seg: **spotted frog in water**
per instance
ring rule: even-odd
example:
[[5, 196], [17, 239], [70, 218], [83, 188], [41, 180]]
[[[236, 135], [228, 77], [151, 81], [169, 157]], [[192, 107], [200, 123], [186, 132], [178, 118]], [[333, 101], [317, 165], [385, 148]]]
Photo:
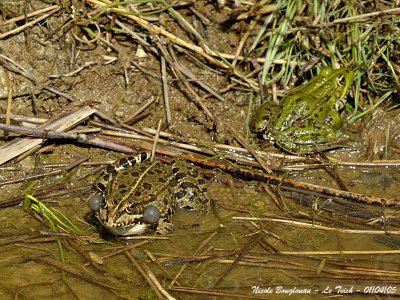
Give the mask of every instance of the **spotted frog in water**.
[[316, 77], [312, 78], [309, 82], [289, 91], [283, 98], [279, 105], [273, 102], [266, 102], [261, 105], [256, 114], [254, 121], [254, 131], [258, 133], [262, 133], [264, 138], [270, 141], [274, 141], [279, 147], [290, 153], [297, 154], [305, 154], [319, 152], [335, 147], [334, 143], [342, 136], [340, 130], [343, 126], [343, 122], [339, 112], [344, 106], [348, 92], [353, 81], [353, 71], [348, 68], [334, 69], [330, 67], [324, 67]]
[[194, 168], [184, 161], [178, 160], [174, 161], [171, 167], [158, 161], [149, 161], [150, 153], [144, 152], [138, 155], [123, 158], [115, 164], [108, 167], [97, 180], [94, 185], [96, 193], [89, 198], [88, 202], [89, 206], [101, 224], [113, 234], [119, 236], [140, 235], [148, 229], [155, 230], [163, 235], [174, 227], [170, 219], [177, 207], [192, 210], [204, 210], [208, 202], [206, 194], [205, 179]]

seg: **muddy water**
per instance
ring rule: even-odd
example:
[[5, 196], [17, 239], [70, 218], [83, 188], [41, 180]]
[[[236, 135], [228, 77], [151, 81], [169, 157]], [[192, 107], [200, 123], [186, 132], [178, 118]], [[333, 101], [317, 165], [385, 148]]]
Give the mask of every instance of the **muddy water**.
[[[302, 299], [314, 298], [316, 290], [331, 289], [331, 296], [340, 289], [343, 294], [346, 288], [362, 290], [369, 287], [372, 280], [382, 285], [395, 286], [397, 281], [395, 274], [399, 268], [395, 254], [376, 254], [368, 251], [398, 249], [400, 239], [395, 236], [357, 232], [340, 232], [340, 229], [382, 229], [382, 226], [361, 226], [365, 219], [349, 216], [349, 211], [336, 210], [331, 214], [323, 210], [326, 199], [295, 194], [283, 193], [287, 209], [286, 213], [281, 212], [266, 193], [256, 190], [257, 183], [249, 182], [246, 187], [240, 188], [227, 187], [219, 183], [211, 183], [208, 192], [216, 207], [201, 215], [195, 212], [178, 211], [174, 217], [175, 230], [165, 236], [152, 235], [127, 241], [117, 240], [106, 234], [100, 235], [85, 203], [86, 195], [58, 197], [51, 200], [48, 205], [69, 217], [81, 230], [81, 237], [72, 236], [82, 252], [98, 257], [103, 257], [99, 270], [95, 269], [63, 239], [64, 262], [76, 270], [84, 271], [78, 276], [39, 260], [43, 257], [59, 259], [60, 255], [55, 238], [45, 241], [41, 240], [50, 230], [20, 206], [0, 210], [1, 234], [0, 248], [2, 273], [11, 275], [4, 275], [1, 286], [2, 297], [6, 298], [19, 294], [31, 299], [59, 297], [75, 294], [78, 298], [97, 297], [136, 299], [145, 295], [152, 297], [153, 293], [141, 274], [124, 253], [116, 254], [122, 248], [148, 267], [164, 287], [168, 287], [185, 263], [189, 262], [168, 292], [184, 299], [203, 299], [201, 292], [219, 292], [223, 294], [216, 298], [228, 299], [236, 295], [244, 298], [254, 296], [265, 298], [272, 294], [274, 299], [285, 298], [285, 294], [292, 292]], [[283, 219], [295, 220], [324, 226], [324, 229], [281, 223]], [[241, 217], [265, 218], [262, 221], [237, 220]], [[85, 169], [72, 176], [71, 180], [89, 170]], [[397, 226], [388, 225], [387, 230], [396, 230]], [[354, 251], [346, 255], [334, 251]], [[141, 242], [145, 243], [136, 248], [129, 247]], [[304, 296], [308, 289], [312, 289], [312, 295]], [[392, 272], [389, 279], [383, 272]], [[365, 182], [357, 181], [361, 189]], [[89, 275], [96, 275], [94, 280], [88, 279]], [[18, 193], [21, 188], [9, 192]], [[387, 215], [393, 211], [385, 209]], [[371, 188], [371, 193], [379, 190]]]

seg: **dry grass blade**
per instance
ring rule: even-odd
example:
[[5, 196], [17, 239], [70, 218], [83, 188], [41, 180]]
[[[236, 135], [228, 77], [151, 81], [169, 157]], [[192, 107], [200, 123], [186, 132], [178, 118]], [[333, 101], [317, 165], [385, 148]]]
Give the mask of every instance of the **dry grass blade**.
[[159, 140], [159, 136], [162, 124], [162, 120], [160, 119], [158, 123], [157, 130], [156, 134], [154, 138], [154, 141], [151, 153], [151, 161], [153, 161], [155, 156], [157, 145], [157, 144]]
[[1, 34], [0, 35], [0, 40], [4, 39], [9, 36], [17, 34], [21, 32], [27, 28], [39, 23], [40, 22], [46, 19], [55, 13], [61, 10], [61, 6], [57, 6], [44, 15], [33, 20], [8, 32]]
[[139, 271], [153, 289], [159, 299], [165, 298], [169, 300], [174, 300], [175, 298], [173, 297], [164, 289], [155, 276], [148, 267], [145, 263], [140, 262], [140, 260], [131, 255], [128, 251], [125, 251], [125, 254], [131, 262]]
[[0, 26], [3, 26], [18, 22], [19, 21], [21, 21], [27, 18], [30, 18], [43, 13], [54, 10], [54, 9], [59, 8], [59, 5], [52, 5], [54, 6], [49, 6], [31, 13], [28, 13], [8, 20], [1, 23]]
[[[193, 257], [199, 254], [202, 249], [210, 242], [212, 238], [214, 238], [217, 234], [218, 233], [214, 232], [204, 241], [201, 244], [192, 255], [192, 257]], [[171, 282], [168, 287], [169, 289], [173, 287], [173, 286], [177, 281], [180, 276], [184, 271], [188, 265], [186, 264], [182, 266], [175, 276]]]
[[[8, 94], [7, 101], [5, 124], [10, 126], [11, 116], [12, 96], [13, 94], [13, 81], [8, 72], [6, 70], [5, 72], [5, 78], [7, 85]], [[7, 139], [8, 135], [8, 131], [4, 131], [4, 135]]]
[[91, 258], [90, 255], [85, 252], [73, 239], [66, 237], [65, 239], [70, 246], [81, 256], [90, 263], [93, 268], [102, 273], [105, 272], [104, 268]]
[[[126, 15], [130, 19], [134, 21], [141, 26], [146, 29], [153, 33], [162, 35], [169, 39], [172, 42], [189, 49], [197, 53], [202, 56], [209, 61], [214, 64], [225, 69], [229, 68], [228, 67], [208, 54], [200, 47], [187, 42], [179, 38], [167, 31], [137, 16], [131, 14], [126, 10], [122, 8], [109, 8], [109, 10], [116, 13]], [[112, 2], [105, 0], [101, 1], [97, 0], [89, 0], [87, 1], [99, 7], [106, 7]]]
[[[67, 130], [78, 124], [94, 113], [95, 109], [85, 106], [74, 112], [72, 111], [63, 113], [52, 119], [40, 126], [40, 129], [45, 130], [52, 130], [61, 132], [62, 131]], [[40, 145], [43, 141], [42, 137], [35, 139], [16, 139], [0, 147], [0, 165], [14, 158], [28, 150], [34, 147]]]
[[77, 269], [70, 265], [48, 257], [39, 257], [34, 260], [53, 266], [62, 271], [64, 271], [78, 277], [83, 280], [102, 287], [113, 290], [119, 290], [121, 289], [116, 283], [112, 282], [105, 278], [88, 272], [84, 270]]
[[46, 90], [55, 94], [63, 97], [73, 102], [79, 102], [76, 98], [66, 93], [62, 92], [58, 89], [47, 85], [42, 86], [42, 82], [37, 78], [20, 65], [8, 57], [2, 54], [0, 54], [0, 62], [5, 68], [30, 80], [30, 81]]
[[232, 127], [225, 124], [224, 126], [226, 126], [228, 130], [239, 142], [254, 158], [267, 173], [271, 174], [273, 172], [272, 171], [266, 163], [257, 153], [247, 142], [240, 134], [237, 130]]
[[281, 223], [287, 225], [296, 226], [313, 229], [318, 230], [330, 231], [334, 231], [342, 233], [362, 234], [379, 235], [384, 235], [388, 234], [395, 235], [400, 235], [400, 230], [362, 230], [344, 229], [318, 225], [319, 224], [301, 222], [292, 220], [284, 219], [273, 218], [261, 217], [260, 218], [256, 217], [232, 217], [236, 220], [257, 221], [263, 221]]
[[164, 57], [162, 55], [161, 60], [161, 71], [162, 81], [163, 91], [164, 107], [166, 119], [166, 124], [167, 128], [171, 126], [171, 114], [169, 97], [168, 84], [167, 74], [166, 67], [166, 62]]
[[230, 266], [219, 278], [215, 283], [214, 286], [218, 286], [231, 271], [238, 265], [245, 255], [261, 242], [264, 236], [264, 232], [259, 232], [252, 238], [250, 242], [247, 243], [238, 251], [237, 256], [233, 262]]
[[[47, 199], [49, 199], [66, 195], [71, 194], [75, 194], [84, 193], [88, 191], [92, 188], [92, 185], [86, 185], [86, 186], [69, 189], [64, 186], [66, 185], [59, 185], [59, 184], [53, 188], [58, 190], [56, 190], [38, 189], [35, 194], [36, 196], [41, 198], [42, 200]], [[21, 204], [26, 196], [22, 195], [24, 196], [17, 196], [13, 197], [10, 199], [0, 202], [0, 208], [4, 208], [16, 206]]]
[[[396, 255], [400, 254], [400, 250], [332, 250], [330, 251], [281, 251], [280, 254], [283, 255], [304, 256], [312, 256], [329, 255], [327, 256], [336, 255], [340, 256], [345, 255], [379, 255], [383, 254], [390, 255]], [[360, 232], [356, 234], [361, 234], [364, 232]]]
[[331, 23], [323, 24], [323, 26], [328, 26], [326, 25], [333, 24], [346, 23], [356, 21], [361, 21], [361, 20], [380, 16], [385, 15], [395, 15], [400, 14], [400, 8], [393, 8], [391, 9], [390, 9], [379, 11], [349, 17], [344, 18], [336, 19]]

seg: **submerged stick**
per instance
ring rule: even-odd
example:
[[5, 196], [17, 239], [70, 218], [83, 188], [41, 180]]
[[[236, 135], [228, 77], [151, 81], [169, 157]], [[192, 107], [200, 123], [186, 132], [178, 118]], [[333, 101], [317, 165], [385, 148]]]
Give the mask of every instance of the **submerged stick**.
[[108, 280], [104, 277], [101, 277], [95, 274], [90, 273], [84, 270], [78, 269], [70, 265], [48, 257], [39, 257], [34, 260], [56, 267], [56, 268], [71, 274], [83, 280], [96, 285], [109, 289], [116, 290], [120, 290], [121, 288], [117, 286], [112, 282]]
[[175, 298], [170, 295], [162, 286], [148, 266], [144, 263], [140, 262], [134, 254], [132, 255], [127, 251], [125, 251], [125, 254], [130, 261], [138, 270], [141, 274], [146, 280], [152, 288], [152, 289], [155, 293], [159, 299], [161, 299], [165, 298], [169, 300], [175, 300]]

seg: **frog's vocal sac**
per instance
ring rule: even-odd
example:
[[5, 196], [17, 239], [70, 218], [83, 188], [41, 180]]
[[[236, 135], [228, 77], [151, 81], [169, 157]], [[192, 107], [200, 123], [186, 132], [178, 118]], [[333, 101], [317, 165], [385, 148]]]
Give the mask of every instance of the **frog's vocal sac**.
[[144, 152], [135, 156], [131, 156], [120, 159], [117, 163], [108, 167], [103, 172], [94, 184], [95, 193], [88, 200], [88, 205], [101, 224], [114, 235], [121, 236], [139, 235], [150, 229], [162, 234], [166, 233], [173, 228], [171, 217], [177, 208], [192, 210], [204, 211], [208, 203], [206, 184], [206, 179], [194, 167], [182, 160], [174, 160], [171, 165], [166, 165], [158, 161], [150, 161], [150, 153]]
[[253, 123], [253, 131], [257, 133], [262, 134], [263, 138], [272, 142], [289, 153], [302, 155], [324, 151], [335, 147], [335, 142], [337, 142], [342, 135], [343, 122], [340, 112], [343, 108], [346, 102], [346, 97], [353, 82], [354, 72], [349, 68], [334, 69], [330, 67], [324, 67], [317, 76], [313, 77], [309, 82], [291, 90], [286, 93], [279, 104], [271, 101], [264, 102], [257, 111]]

